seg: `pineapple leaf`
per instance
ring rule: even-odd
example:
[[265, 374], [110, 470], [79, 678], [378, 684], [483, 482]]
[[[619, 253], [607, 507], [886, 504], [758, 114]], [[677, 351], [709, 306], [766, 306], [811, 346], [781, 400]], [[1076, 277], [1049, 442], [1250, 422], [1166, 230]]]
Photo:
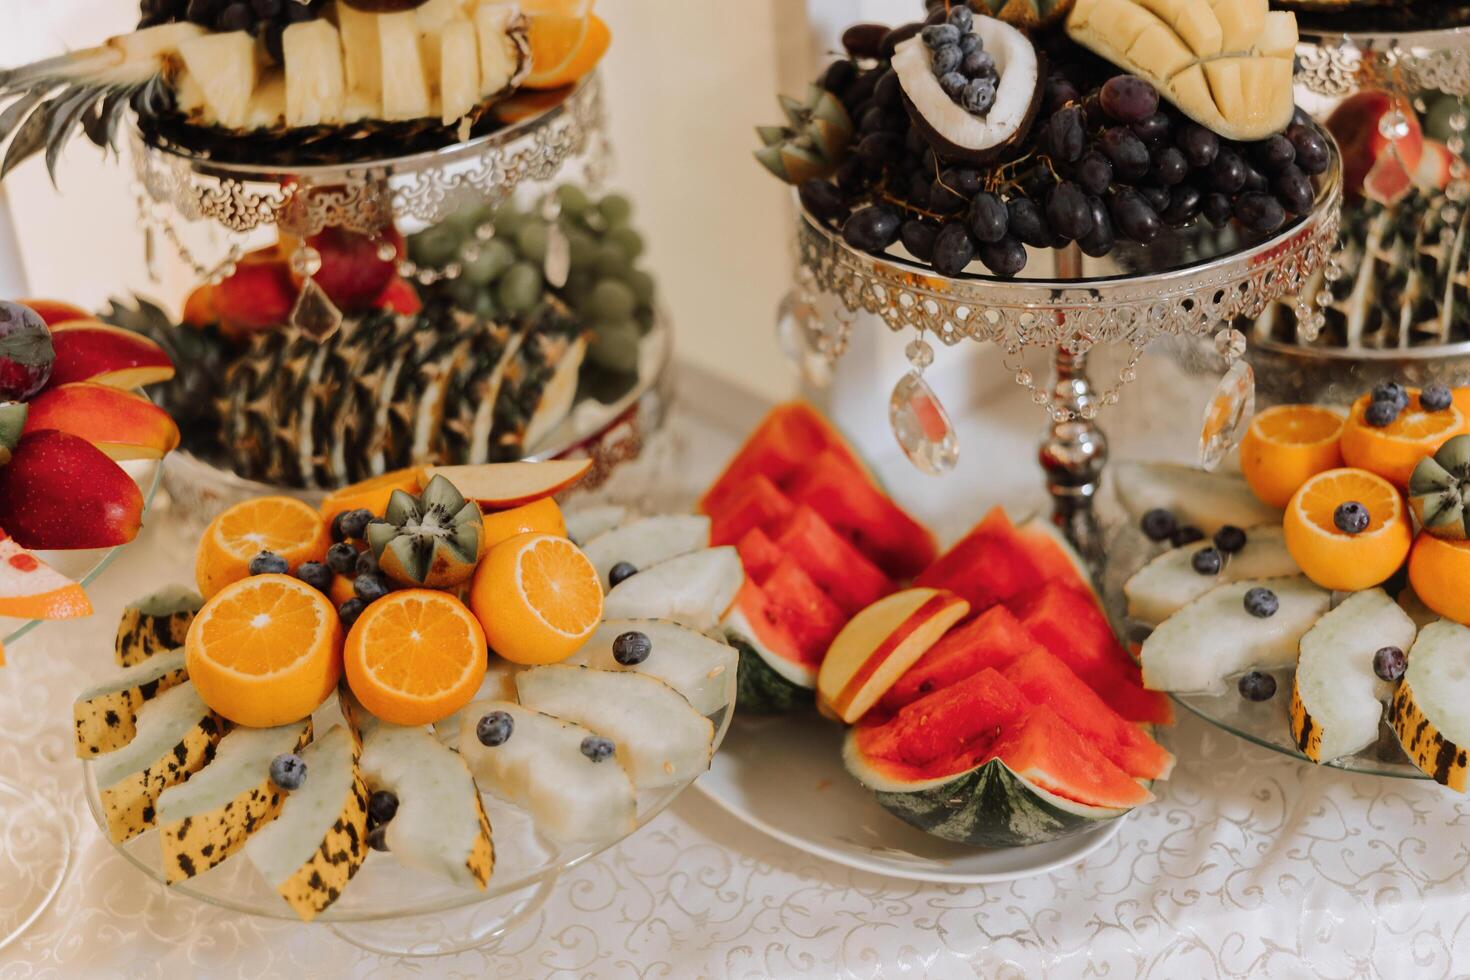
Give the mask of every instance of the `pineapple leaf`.
[[54, 108], [47, 128], [45, 160], [48, 173], [54, 185], [56, 181], [56, 167], [62, 151], [70, 140], [85, 113], [102, 95], [98, 89], [83, 86], [69, 89], [52, 101]]
[[42, 100], [45, 94], [44, 89], [27, 93], [17, 99], [0, 114], [0, 142], [4, 141], [23, 120]]
[[38, 152], [44, 147], [48, 123], [48, 119], [52, 103], [45, 103], [36, 107], [17, 129], [0, 167], [0, 180], [4, 179], [18, 164]]

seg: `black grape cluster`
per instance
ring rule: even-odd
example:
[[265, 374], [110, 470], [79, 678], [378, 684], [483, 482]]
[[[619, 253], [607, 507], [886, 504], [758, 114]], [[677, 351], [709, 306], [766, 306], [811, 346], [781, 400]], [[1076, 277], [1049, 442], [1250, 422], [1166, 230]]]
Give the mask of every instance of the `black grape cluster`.
[[277, 63], [283, 63], [281, 46], [283, 33], [289, 24], [317, 19], [322, 15], [326, 0], [200, 0], [142, 0], [140, 28], [186, 20], [211, 30], [221, 32], [248, 31], [261, 38], [268, 52]]
[[897, 243], [941, 275], [956, 276], [978, 259], [994, 276], [1013, 277], [1026, 267], [1026, 246], [1055, 249], [1073, 242], [1094, 258], [1109, 254], [1120, 240], [1149, 244], [1168, 227], [1186, 226], [1201, 216], [1218, 226], [1234, 220], [1254, 232], [1269, 233], [1311, 209], [1316, 194], [1310, 177], [1326, 170], [1331, 159], [1327, 141], [1300, 110], [1284, 132], [1251, 144], [1230, 141], [1181, 115], [1143, 79], [1121, 73], [1063, 37], [1051, 39], [1051, 64], [1066, 66], [1044, 79], [1043, 101], [1030, 133], [1005, 162], [976, 166], [941, 158], [909, 120], [896, 74], [886, 65], [894, 46], [923, 25], [909, 25], [883, 33], [866, 26], [844, 38], [852, 57], [832, 63], [820, 83], [841, 99], [855, 122], [854, 144], [831, 180], [807, 180], [798, 189], [804, 208], [816, 218], [839, 228], [846, 242], [856, 249], [881, 253]]

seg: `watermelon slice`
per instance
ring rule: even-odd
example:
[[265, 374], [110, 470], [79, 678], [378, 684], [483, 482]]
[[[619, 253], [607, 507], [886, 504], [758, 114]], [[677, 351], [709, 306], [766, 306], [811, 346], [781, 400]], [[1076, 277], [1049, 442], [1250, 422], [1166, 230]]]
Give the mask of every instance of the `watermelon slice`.
[[732, 609], [721, 624], [730, 643], [739, 650], [737, 705], [740, 711], [750, 713], [781, 713], [811, 703], [814, 697], [819, 662], [808, 662], [806, 653], [791, 633], [767, 595], [753, 580], [747, 578]]
[[979, 616], [953, 629], [932, 647], [897, 681], [880, 702], [880, 710], [889, 715], [932, 692], [947, 688], [987, 668], [1002, 669], [1023, 653], [1037, 646], [1037, 641], [1005, 606], [994, 606]]
[[779, 406], [770, 412], [751, 434], [725, 470], [700, 501], [699, 511], [711, 515], [725, 511], [729, 500], [738, 495], [753, 477], [761, 475], [780, 487], [811, 459], [830, 449], [866, 477], [866, 471], [857, 455], [838, 432], [811, 406], [802, 402], [792, 402]]
[[1152, 793], [1108, 760], [1104, 755], [1050, 708], [1037, 705], [1016, 725], [1004, 731], [991, 748], [993, 756], [1002, 760], [1017, 775], [1062, 797], [1095, 806], [1122, 808], [1136, 806], [1153, 800]]
[[1047, 579], [1044, 563], [1058, 571], [1057, 560], [1049, 554], [1043, 559], [1038, 557], [1038, 549], [1013, 526], [1003, 508], [998, 506], [991, 509], [975, 527], [918, 576], [915, 585], [946, 589], [962, 596], [970, 602], [972, 615], [1024, 593], [1038, 589]]
[[1144, 689], [1140, 670], [1120, 644], [1110, 624], [1091, 593], [1082, 592], [1062, 581], [1055, 581], [1008, 601], [1007, 605], [1034, 637], [1099, 694], [1107, 704], [1132, 722], [1167, 724], [1173, 721], [1172, 705], [1165, 693]]
[[711, 546], [733, 545], [752, 529], [765, 529], [784, 522], [792, 516], [796, 508], [789, 498], [766, 476], [757, 473], [737, 492], [726, 495], [721, 510], [708, 512], [712, 519], [710, 538]]
[[92, 607], [82, 587], [47, 565], [0, 530], [0, 617], [55, 620], [89, 616], [92, 612]]
[[829, 448], [809, 463], [787, 488], [793, 502], [808, 505], [894, 579], [905, 580], [917, 575], [934, 560], [937, 550], [932, 534], [889, 499], [863, 472], [852, 465], [844, 452]]
[[1077, 588], [1097, 594], [1090, 570], [1060, 529], [1048, 519], [1036, 515], [1022, 523], [1016, 530], [1017, 534], [1029, 550], [1031, 556], [1045, 581], [1063, 581]]
[[[799, 506], [773, 544], [777, 554], [783, 553], [790, 556], [848, 617], [895, 591], [895, 585], [879, 568], [808, 506]], [[756, 574], [747, 563], [747, 574]]]
[[784, 625], [801, 650], [803, 662], [819, 666], [829, 644], [848, 619], [839, 608], [791, 558], [783, 558], [761, 587], [769, 602], [768, 619], [772, 614]]
[[735, 543], [748, 581], [763, 583], [779, 563], [782, 557], [782, 552], [764, 531], [758, 528], [751, 528]]

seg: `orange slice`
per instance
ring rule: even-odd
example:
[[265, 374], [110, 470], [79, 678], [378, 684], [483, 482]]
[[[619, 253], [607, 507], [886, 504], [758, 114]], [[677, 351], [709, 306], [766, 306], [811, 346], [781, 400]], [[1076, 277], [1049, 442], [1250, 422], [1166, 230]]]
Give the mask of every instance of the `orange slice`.
[[0, 617], [54, 620], [89, 616], [93, 610], [84, 590], [80, 585], [53, 569], [0, 530]]
[[1455, 403], [1443, 411], [1424, 411], [1419, 404], [1419, 389], [1410, 388], [1408, 405], [1393, 423], [1380, 429], [1365, 422], [1364, 414], [1371, 400], [1370, 394], [1360, 397], [1353, 405], [1341, 437], [1341, 455], [1347, 466], [1369, 470], [1389, 480], [1399, 487], [1406, 487], [1410, 474], [1421, 459], [1436, 452], [1449, 438], [1467, 431], [1467, 417]]
[[1254, 415], [1240, 448], [1240, 461], [1243, 474], [1257, 498], [1270, 506], [1284, 509], [1297, 489], [1313, 475], [1343, 466], [1339, 443], [1345, 419], [1329, 409], [1311, 405], [1279, 405]]
[[470, 605], [483, 626], [491, 647], [505, 659], [519, 664], [545, 664], [561, 661], [579, 649], [601, 621], [604, 595], [597, 572], [591, 561], [567, 538], [546, 534], [522, 534], [496, 545], [478, 567], [470, 590]]
[[[1405, 503], [1397, 488], [1380, 476], [1362, 469], [1340, 468], [1317, 474], [1300, 487], [1285, 510], [1284, 531], [1286, 547], [1303, 572], [1313, 581], [1324, 588], [1346, 591], [1366, 589], [1382, 583], [1397, 571], [1408, 554], [1413, 537]], [[1337, 528], [1333, 518], [1338, 505], [1354, 501], [1366, 508], [1370, 519], [1367, 529], [1352, 535]]]
[[473, 698], [486, 673], [488, 657], [486, 638], [480, 623], [465, 605], [448, 593], [425, 589], [397, 591], [369, 605], [349, 632], [344, 653], [346, 679], [354, 695], [371, 714], [391, 723], [409, 726], [431, 724], [456, 712]]
[[391, 472], [363, 481], [330, 493], [322, 502], [320, 508], [321, 515], [328, 525], [337, 514], [356, 509], [366, 509], [379, 517], [383, 514], [394, 491], [399, 490], [416, 495], [421, 491], [417, 466]]
[[1428, 534], [1419, 534], [1410, 553], [1408, 565], [1409, 579], [1413, 592], [1427, 606], [1442, 617], [1470, 626], [1470, 590], [1465, 585], [1470, 582], [1470, 541], [1447, 540]]
[[607, 24], [595, 15], [584, 16], [545, 15], [531, 17], [528, 38], [531, 46], [533, 69], [522, 86], [529, 89], [553, 89], [572, 84], [592, 71], [607, 51], [611, 42], [611, 34]]
[[307, 717], [333, 692], [342, 674], [342, 631], [339, 617], [327, 597], [298, 579], [285, 575], [269, 574], [250, 577], [225, 587], [205, 603], [190, 628], [185, 645], [188, 674], [205, 703], [225, 718], [248, 727], [269, 727], [292, 723]]
[[313, 507], [295, 498], [276, 496], [251, 499], [229, 508], [214, 519], [201, 538], [196, 559], [196, 580], [201, 594], [208, 599], [229, 584], [243, 580], [249, 575], [249, 562], [261, 552], [269, 551], [285, 559], [293, 572], [305, 561], [322, 561], [331, 542], [327, 524]]
[[554, 500], [548, 497], [529, 504], [503, 511], [485, 514], [483, 518], [484, 530], [481, 537], [481, 556], [485, 555], [496, 545], [517, 535], [529, 533], [545, 534], [566, 537], [566, 526], [561, 510]]

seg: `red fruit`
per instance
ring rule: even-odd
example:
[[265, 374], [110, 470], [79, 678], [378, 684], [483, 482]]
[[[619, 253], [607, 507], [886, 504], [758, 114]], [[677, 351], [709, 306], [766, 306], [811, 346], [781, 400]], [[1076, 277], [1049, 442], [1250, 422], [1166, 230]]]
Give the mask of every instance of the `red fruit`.
[[374, 303], [374, 308], [388, 310], [400, 315], [411, 316], [421, 312], [423, 306], [421, 298], [413, 285], [401, 277], [395, 277]]
[[762, 589], [767, 597], [776, 619], [784, 625], [800, 648], [807, 663], [820, 664], [830, 643], [847, 621], [839, 607], [821, 591], [805, 572], [788, 558], [781, 561], [768, 577]]
[[[374, 308], [396, 274], [398, 258], [402, 253], [404, 241], [396, 229], [389, 229], [380, 236], [370, 237], [338, 227], [331, 227], [307, 239], [307, 244], [318, 251], [322, 265], [312, 277], [336, 306], [346, 313], [359, 312]], [[379, 257], [378, 250], [384, 240], [394, 247], [394, 257], [386, 260]], [[292, 248], [290, 243], [282, 242], [282, 251], [288, 254]], [[297, 276], [295, 286], [302, 284]]]
[[791, 483], [788, 492], [794, 503], [807, 505], [893, 579], [906, 580], [916, 575], [934, 560], [937, 550], [932, 534], [895, 504], [860, 470], [854, 467], [845, 449], [830, 447], [806, 465]]
[[[1338, 143], [1342, 156], [1344, 188], [1348, 194], [1366, 195], [1386, 203], [1394, 202], [1411, 188], [1413, 175], [1420, 163], [1423, 147], [1423, 136], [1416, 112], [1408, 102], [1380, 89], [1359, 92], [1343, 100], [1327, 120], [1326, 126]], [[1408, 131], [1402, 137], [1392, 140], [1382, 132], [1381, 121], [1397, 107], [1401, 112]]]
[[79, 382], [49, 388], [30, 403], [25, 425], [26, 433], [50, 429], [66, 432], [84, 438], [113, 459], [160, 458], [178, 446], [180, 434], [177, 426], [166, 412], [141, 395], [97, 383]]
[[90, 381], [126, 390], [171, 380], [175, 372], [171, 360], [157, 343], [137, 332], [86, 319], [60, 324], [51, 332], [56, 358], [47, 387], [53, 388], [70, 383]]
[[753, 475], [741, 491], [725, 500], [721, 510], [709, 512], [712, 519], [710, 546], [717, 547], [736, 543], [749, 531], [755, 528], [765, 529], [783, 523], [795, 512], [795, 506], [765, 475]]
[[30, 308], [16, 303], [0, 302], [0, 403], [25, 401], [44, 387], [54, 370], [55, 352], [50, 332], [44, 320]]
[[700, 502], [700, 511], [712, 515], [724, 509], [729, 500], [743, 492], [746, 483], [756, 475], [763, 475], [778, 487], [784, 487], [806, 463], [825, 450], [834, 449], [857, 469], [862, 470], [862, 464], [837, 431], [813, 407], [801, 402], [792, 402], [773, 409], [753, 432]]
[[228, 332], [245, 333], [274, 329], [287, 323], [298, 293], [288, 266], [276, 246], [247, 254], [237, 263], [236, 271], [214, 288], [212, 298], [213, 311]]
[[915, 585], [946, 589], [964, 597], [970, 602], [972, 613], [980, 612], [1017, 595], [1037, 589], [1046, 581], [1048, 570], [1055, 571], [1061, 566], [1050, 549], [1040, 550], [1013, 526], [1003, 508], [993, 507], [975, 527], [918, 576]]
[[115, 462], [84, 439], [53, 429], [26, 434], [15, 448], [10, 464], [0, 469], [0, 524], [22, 547], [39, 550], [89, 549], [116, 546], [132, 540], [140, 530], [144, 498], [136, 484]]
[[758, 584], [764, 583], [783, 557], [781, 551], [760, 528], [752, 528], [740, 538], [736, 544], [747, 578]]
[[1038, 642], [1005, 606], [995, 605], [965, 624], [952, 629], [929, 649], [886, 693], [880, 703], [885, 712], [892, 713], [926, 695], [950, 686], [987, 668], [1003, 669], [1023, 653], [1038, 646]]
[[[802, 506], [797, 509], [774, 542], [776, 553], [789, 555], [810, 577], [849, 617], [896, 590], [894, 583], [847, 540], [837, 533], [810, 507]], [[763, 581], [747, 564], [747, 572]]]
[[74, 305], [58, 301], [39, 299], [23, 299], [16, 302], [31, 309], [50, 327], [70, 321], [91, 319], [93, 315]]

